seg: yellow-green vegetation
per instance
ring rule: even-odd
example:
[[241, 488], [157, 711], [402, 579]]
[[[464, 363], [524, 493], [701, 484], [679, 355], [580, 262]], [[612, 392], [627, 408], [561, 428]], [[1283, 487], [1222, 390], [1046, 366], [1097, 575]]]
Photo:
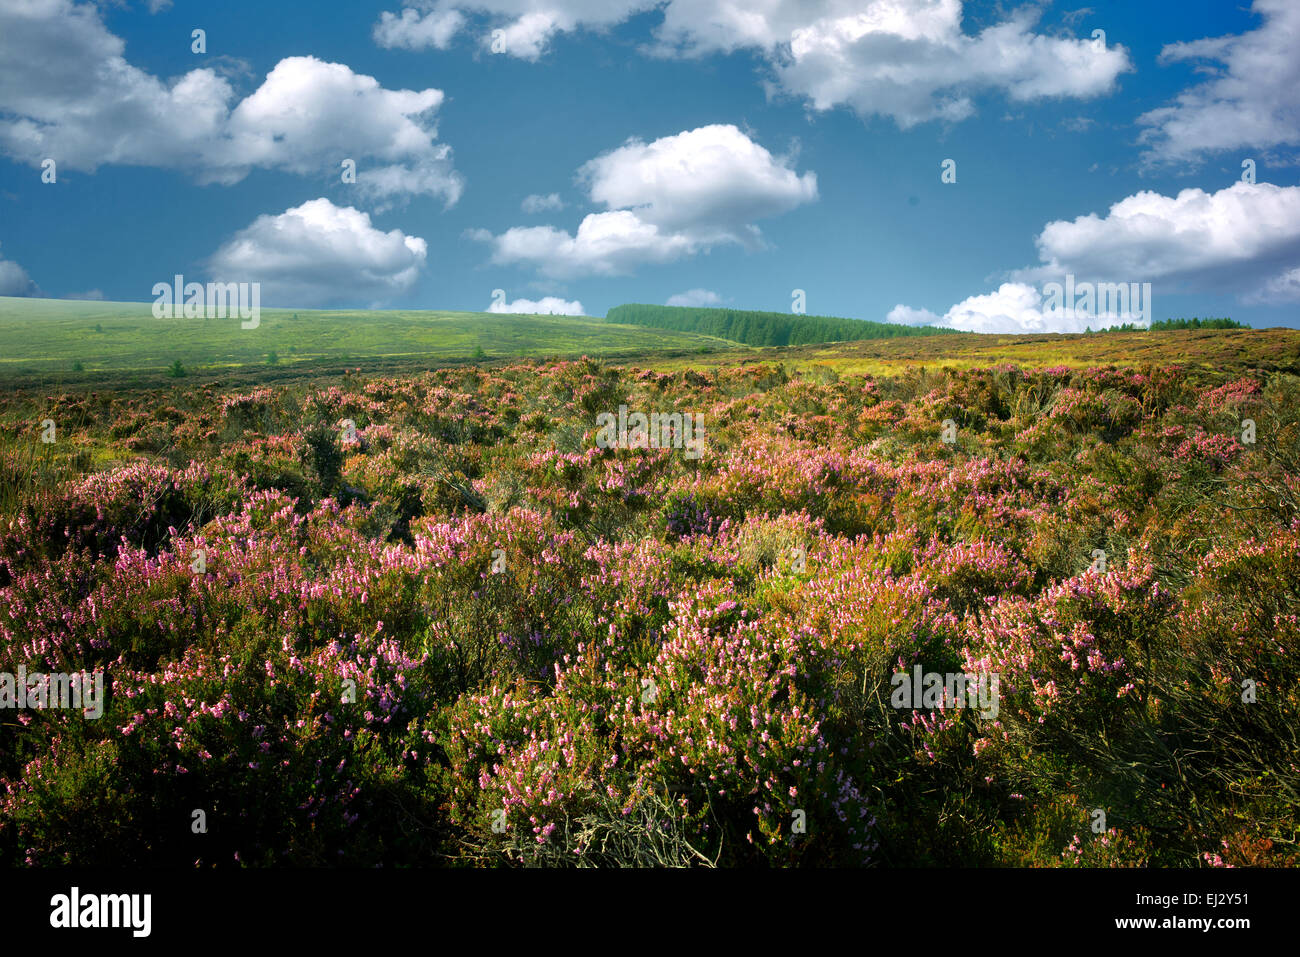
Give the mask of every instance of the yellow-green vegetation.
[[681, 369], [779, 362], [792, 371], [822, 366], [841, 374], [898, 375], [908, 370], [973, 369], [1010, 363], [1025, 368], [1051, 368], [1057, 366], [1082, 369], [1094, 366], [1173, 362], [1188, 368], [1300, 371], [1300, 330], [1275, 328], [1260, 330], [1129, 331], [1100, 334], [1079, 334], [934, 336], [832, 343], [795, 347], [754, 349], [709, 356], [665, 356], [648, 364], [659, 371], [676, 371]]
[[156, 319], [150, 303], [91, 302], [0, 297], [0, 382], [8, 384], [60, 381], [93, 383], [116, 380], [124, 372], [164, 378], [177, 361], [188, 375], [201, 377], [259, 366], [291, 374], [320, 368], [322, 364], [359, 361], [372, 368], [478, 359], [483, 360], [585, 355], [615, 357], [730, 348], [734, 344], [711, 336], [634, 326], [622, 326], [587, 317], [397, 310], [391, 311], [262, 309], [257, 328], [243, 329], [239, 318]]
[[1300, 329], [1205, 329], [1142, 330], [1070, 335], [918, 335], [782, 347], [757, 347], [700, 333], [609, 322], [599, 318], [412, 310], [320, 310], [263, 309], [257, 329], [241, 329], [239, 318], [155, 319], [151, 304], [0, 298], [0, 385], [8, 387], [86, 386], [91, 388], [158, 387], [170, 378], [191, 384], [216, 378], [241, 383], [286, 381], [339, 373], [344, 365], [374, 374], [393, 374], [462, 363], [499, 364], [513, 360], [593, 357], [665, 372], [779, 362], [794, 371], [822, 367], [838, 374], [893, 375], [930, 368], [969, 369], [1009, 363], [1030, 369], [1174, 361], [1188, 368], [1300, 371]]

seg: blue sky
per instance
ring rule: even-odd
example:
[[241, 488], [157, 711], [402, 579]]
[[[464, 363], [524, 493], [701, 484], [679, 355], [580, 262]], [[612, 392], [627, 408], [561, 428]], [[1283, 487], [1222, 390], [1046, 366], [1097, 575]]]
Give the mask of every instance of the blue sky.
[[[1049, 281], [1152, 283], [1151, 317], [1227, 315], [1257, 326], [1300, 325], [1300, 55], [1300, 4], [1290, 1], [1019, 4], [921, 0], [474, 0], [251, 2], [0, 0], [0, 294], [151, 301], [153, 285], [183, 273], [187, 280], [260, 281], [264, 306], [584, 311], [595, 316], [622, 302], [683, 302], [786, 311], [801, 288], [808, 312], [992, 331], [1067, 331], [1131, 316], [1066, 317], [1043, 312], [1042, 287]], [[343, 182], [342, 161], [356, 161], [356, 182]], [[192, 30], [204, 29], [206, 52], [193, 52]], [[942, 182], [942, 162], [955, 161], [955, 182]], [[1255, 161], [1255, 183], [1243, 181], [1243, 159]], [[56, 180], [41, 180], [51, 158]]]

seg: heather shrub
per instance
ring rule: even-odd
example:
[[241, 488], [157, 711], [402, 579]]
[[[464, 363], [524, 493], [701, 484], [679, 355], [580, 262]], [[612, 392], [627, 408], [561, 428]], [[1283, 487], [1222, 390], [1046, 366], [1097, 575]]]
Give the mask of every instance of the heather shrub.
[[[9, 425], [28, 444], [45, 414], [58, 414], [66, 446], [7, 443], [0, 453], [0, 673], [102, 671], [106, 690], [102, 719], [65, 709], [0, 708], [0, 858], [11, 864], [650, 866], [1288, 866], [1296, 863], [1300, 516], [1300, 378], [1189, 368], [934, 368], [878, 377], [750, 362], [702, 372], [622, 369], [586, 359], [241, 388], [179, 385], [148, 394], [6, 398]], [[699, 411], [707, 425], [703, 452], [596, 448], [595, 416], [618, 407]], [[895, 698], [899, 678], [919, 673], [996, 683], [995, 708]]]

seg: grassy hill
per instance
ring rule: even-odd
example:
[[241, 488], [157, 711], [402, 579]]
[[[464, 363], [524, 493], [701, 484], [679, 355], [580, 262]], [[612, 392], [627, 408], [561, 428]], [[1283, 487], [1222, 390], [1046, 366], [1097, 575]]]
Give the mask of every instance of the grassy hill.
[[1083, 334], [976, 334], [815, 344], [774, 350], [736, 350], [704, 356], [661, 356], [648, 358], [640, 363], [660, 371], [698, 370], [742, 364], [781, 363], [790, 371], [820, 367], [844, 375], [895, 376], [911, 370], [970, 369], [1009, 364], [1025, 368], [1117, 366], [1121, 367], [1178, 365], [1188, 369], [1241, 374], [1249, 370], [1300, 373], [1300, 330], [1285, 328], [1271, 329], [1136, 331]]
[[[1270, 369], [1300, 372], [1300, 330], [1178, 329], [1171, 331], [1122, 331], [1088, 335], [973, 335], [903, 327], [903, 336], [765, 348], [697, 331], [670, 329], [591, 318], [436, 311], [299, 310], [263, 309], [258, 329], [242, 330], [238, 319], [154, 319], [151, 304], [11, 298], [0, 297], [0, 388], [150, 388], [169, 382], [188, 384], [220, 377], [232, 384], [280, 382], [340, 374], [345, 366], [373, 374], [395, 374], [468, 362], [591, 356], [622, 364], [668, 371], [778, 361], [793, 369], [822, 366], [843, 374], [894, 375], [911, 368], [968, 368], [1010, 363], [1025, 367], [1123, 365], [1148, 362], [1214, 369]], [[169, 380], [168, 368], [178, 360], [188, 373], [185, 379]], [[639, 318], [626, 307], [615, 307], [611, 317]], [[730, 332], [752, 338], [753, 325], [747, 330], [731, 325]], [[801, 323], [818, 317], [778, 316]]]
[[193, 373], [223, 373], [268, 366], [268, 357], [274, 352], [279, 370], [304, 372], [342, 361], [387, 367], [446, 363], [474, 358], [497, 359], [554, 356], [630, 357], [649, 354], [682, 354], [735, 347], [735, 343], [709, 335], [615, 324], [588, 317], [528, 316], [470, 312], [262, 309], [258, 328], [243, 330], [238, 319], [155, 319], [151, 304], [0, 297], [0, 383], [121, 377], [123, 373], [163, 374], [176, 360]]

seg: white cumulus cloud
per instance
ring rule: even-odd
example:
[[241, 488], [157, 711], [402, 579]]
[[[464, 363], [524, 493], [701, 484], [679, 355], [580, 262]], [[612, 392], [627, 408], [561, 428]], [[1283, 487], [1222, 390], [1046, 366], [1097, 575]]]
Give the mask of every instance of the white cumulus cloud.
[[586, 163], [577, 173], [592, 201], [607, 206], [606, 211], [587, 214], [573, 234], [553, 226], [515, 227], [493, 238], [495, 263], [531, 265], [551, 278], [626, 274], [642, 264], [665, 263], [721, 244], [761, 245], [761, 233], [753, 221], [780, 214], [817, 199], [816, 173], [797, 174], [787, 159], [776, 157], [732, 125], [710, 125], [646, 143], [635, 139]]
[[40, 290], [27, 273], [19, 264], [7, 259], [0, 252], [0, 296], [17, 297], [36, 297], [40, 295]]
[[164, 81], [127, 62], [124, 42], [106, 29], [97, 7], [68, 0], [12, 0], [0, 4], [0, 153], [34, 166], [51, 157], [63, 168], [92, 172], [105, 163], [184, 170], [203, 183], [235, 184], [257, 167], [338, 180], [342, 159], [351, 158], [357, 162], [357, 188], [369, 199], [425, 194], [453, 203], [461, 196], [462, 180], [453, 167], [450, 147], [437, 141], [435, 115], [445, 99], [442, 90], [387, 90], [374, 78], [306, 55], [282, 59], [252, 94], [240, 101], [229, 78], [207, 66]]
[[1152, 191], [1141, 191], [1112, 205], [1104, 216], [1093, 214], [1047, 223], [1036, 239], [1041, 264], [1011, 272], [1011, 279], [993, 293], [968, 297], [941, 315], [899, 303], [887, 316], [888, 321], [912, 325], [928, 324], [979, 332], [1076, 332], [1129, 322], [1142, 323], [1140, 316], [1113, 309], [1101, 311], [1100, 296], [1096, 314], [1071, 316], [1044, 299], [1046, 283], [1064, 284], [1070, 275], [1078, 285], [1150, 284], [1152, 298], [1163, 292], [1195, 291], [1234, 294], [1244, 303], [1300, 302], [1300, 188], [1237, 182], [1214, 193], [1188, 188], [1171, 197]]
[[1212, 194], [1192, 187], [1172, 197], [1145, 190], [1113, 204], [1105, 216], [1094, 214], [1048, 223], [1036, 239], [1041, 265], [1015, 272], [1011, 278], [1028, 281], [1058, 279], [1068, 272], [1090, 281], [1159, 283], [1165, 286], [1234, 293], [1245, 298], [1285, 298], [1289, 285], [1283, 277], [1300, 266], [1300, 188], [1237, 182]]
[[915, 309], [901, 304], [894, 307], [886, 317], [886, 321], [912, 325], [930, 325], [970, 332], [1018, 334], [1045, 333], [1076, 333], [1129, 323], [1140, 325], [1145, 321], [1136, 311], [1122, 312], [1099, 307], [1090, 314], [1066, 311], [1045, 298], [1039, 289], [1024, 283], [1009, 281], [991, 293], [972, 296], [952, 306], [942, 317], [923, 309]]
[[442, 49], [450, 42], [451, 35], [466, 27], [468, 15], [484, 18], [477, 31], [478, 43], [492, 51], [522, 59], [536, 61], [545, 53], [554, 35], [585, 29], [606, 29], [624, 21], [633, 15], [659, 6], [664, 0], [412, 0], [398, 14], [383, 12], [375, 30], [376, 41], [382, 46], [415, 49], [434, 47]]
[[1300, 302], [1300, 267], [1294, 267], [1270, 278], [1259, 291], [1246, 295], [1245, 300], [1252, 303], [1263, 302], [1269, 303], [1280, 302]]
[[702, 229], [731, 233], [742, 231], [751, 220], [786, 212], [817, 197], [816, 173], [799, 174], [789, 167], [787, 159], [777, 158], [733, 125], [713, 124], [646, 143], [635, 139], [586, 163], [579, 171], [579, 178], [588, 185], [591, 199], [612, 209], [633, 209], [641, 220], [670, 229]]
[[696, 288], [670, 296], [666, 302], [666, 306], [704, 307], [720, 305], [722, 301], [720, 296], [715, 292], [706, 289]]
[[662, 233], [656, 226], [644, 222], [629, 210], [587, 215], [574, 235], [551, 226], [514, 227], [493, 238], [493, 261], [499, 264], [519, 264], [532, 265], [545, 275], [557, 278], [571, 278], [587, 275], [626, 275], [640, 265], [651, 263], [665, 263], [695, 252], [700, 246], [685, 236]]
[[522, 211], [528, 214], [535, 214], [548, 211], [556, 211], [563, 209], [565, 205], [558, 193], [552, 193], [545, 195], [532, 194], [526, 197], [521, 204]]
[[1261, 26], [1246, 33], [1167, 45], [1161, 50], [1160, 63], [1203, 61], [1214, 65], [1204, 71], [1209, 77], [1181, 92], [1172, 104], [1149, 111], [1138, 118], [1147, 128], [1139, 138], [1148, 148], [1144, 158], [1148, 165], [1199, 163], [1207, 153], [1228, 150], [1260, 150], [1300, 146], [1300, 8], [1294, 0], [1254, 0], [1252, 11], [1264, 19]]
[[[963, 32], [963, 0], [420, 0], [402, 11], [400, 23], [408, 24], [403, 46], [434, 46], [422, 35], [424, 19], [457, 11], [483, 20], [480, 42], [490, 46], [494, 35], [501, 53], [531, 60], [538, 60], [556, 34], [584, 29], [603, 30], [653, 9], [663, 9], [650, 51], [661, 56], [694, 56], [750, 50], [767, 63], [769, 90], [802, 98], [818, 111], [846, 105], [863, 116], [886, 115], [905, 127], [933, 119], [960, 120], [974, 113], [973, 95], [996, 90], [1015, 102], [1058, 97], [1088, 98], [1112, 92], [1118, 75], [1133, 69], [1127, 52], [1122, 46], [1034, 32], [1038, 11], [1028, 6], [974, 35]], [[399, 22], [398, 16], [386, 12], [380, 24]]]
[[995, 90], [1015, 103], [1052, 98], [1090, 98], [1113, 92], [1118, 76], [1133, 68], [1123, 46], [1098, 44], [1089, 38], [1054, 37], [1033, 32], [1039, 12], [1029, 6], [973, 36], [962, 31], [962, 0], [821, 0], [760, 3], [755, 11], [747, 0], [674, 0], [667, 10], [661, 37], [664, 43], [693, 54], [755, 47], [767, 55], [774, 77], [769, 89], [803, 98], [817, 111], [846, 106], [861, 116], [886, 116], [905, 128], [930, 120], [959, 121], [975, 113], [974, 95]]
[[210, 257], [207, 264], [213, 280], [223, 282], [261, 282], [262, 304], [292, 307], [363, 301], [372, 304], [382, 303], [412, 287], [427, 259], [427, 241], [394, 229], [386, 233], [372, 226], [369, 214], [351, 207], [338, 207], [325, 198], [312, 200], [277, 215], [263, 215], [230, 238]]
[[943, 318], [924, 308], [915, 308], [902, 304], [898, 304], [886, 315], [886, 321], [893, 323], [912, 326], [929, 325], [940, 325]]
[[380, 47], [416, 50], [427, 48], [446, 49], [465, 23], [465, 17], [455, 9], [434, 9], [423, 12], [407, 7], [399, 15], [389, 12], [382, 12], [380, 21], [373, 28], [373, 37]]
[[582, 303], [576, 300], [569, 301], [556, 297], [548, 296], [536, 301], [520, 298], [508, 303], [498, 299], [492, 301], [488, 309], [490, 313], [513, 314], [581, 316], [585, 314]]

